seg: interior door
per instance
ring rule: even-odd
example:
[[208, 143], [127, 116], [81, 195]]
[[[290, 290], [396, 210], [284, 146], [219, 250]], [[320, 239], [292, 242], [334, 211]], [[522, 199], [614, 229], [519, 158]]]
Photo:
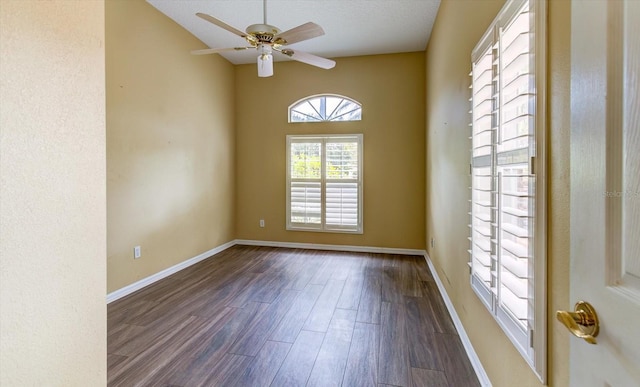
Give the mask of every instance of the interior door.
[[602, 0], [592, 1], [574, 0], [572, 4], [571, 159], [571, 298], [573, 302], [584, 300], [593, 305], [599, 318], [600, 330], [595, 346], [575, 337], [571, 337], [571, 386], [640, 386], [640, 0]]

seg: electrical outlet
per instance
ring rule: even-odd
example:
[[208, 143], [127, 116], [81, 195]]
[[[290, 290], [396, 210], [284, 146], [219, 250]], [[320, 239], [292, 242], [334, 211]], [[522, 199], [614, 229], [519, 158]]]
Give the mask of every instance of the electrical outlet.
[[259, 221], [259, 225], [262, 229], [263, 228], [265, 227], [265, 223], [264, 219], [260, 219]]
[[435, 242], [434, 238], [431, 238], [430, 245], [431, 243], [431, 248], [434, 248], [435, 246]]
[[141, 247], [139, 246], [135, 246], [134, 249], [134, 259], [137, 259], [141, 257]]

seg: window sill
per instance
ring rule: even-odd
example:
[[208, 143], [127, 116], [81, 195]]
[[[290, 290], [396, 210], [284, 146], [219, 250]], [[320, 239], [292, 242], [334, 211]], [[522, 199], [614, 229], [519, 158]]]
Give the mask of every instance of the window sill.
[[330, 229], [326, 229], [310, 228], [298, 226], [287, 226], [285, 230], [290, 231], [315, 232], [322, 233], [326, 233], [347, 234], [351, 234], [362, 235], [363, 233], [362, 227], [356, 230], [350, 230]]

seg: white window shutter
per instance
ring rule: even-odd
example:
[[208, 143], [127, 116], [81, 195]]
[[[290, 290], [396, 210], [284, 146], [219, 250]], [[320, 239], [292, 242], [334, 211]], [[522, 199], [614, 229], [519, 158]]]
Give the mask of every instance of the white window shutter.
[[509, 0], [472, 53], [471, 91], [471, 150], [470, 261], [472, 287], [491, 312], [519, 351], [543, 380], [546, 365], [542, 356], [536, 356], [536, 351], [544, 349], [532, 346], [531, 333], [545, 323], [538, 320], [541, 313], [537, 297], [544, 297], [544, 278], [536, 268], [543, 264], [544, 252], [537, 251], [535, 240], [536, 201], [540, 193], [536, 192], [536, 176], [531, 169], [536, 157], [536, 106], [538, 99], [536, 93], [536, 37], [535, 0]]
[[287, 229], [295, 230], [358, 233], [362, 233], [362, 135], [333, 135], [331, 136], [287, 136]]

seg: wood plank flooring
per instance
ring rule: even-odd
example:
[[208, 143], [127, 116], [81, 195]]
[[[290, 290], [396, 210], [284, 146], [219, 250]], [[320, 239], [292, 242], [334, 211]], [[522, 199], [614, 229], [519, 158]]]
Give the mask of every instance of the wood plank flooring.
[[236, 246], [108, 305], [108, 386], [382, 386], [480, 386], [435, 283], [423, 258], [418, 256], [337, 252], [246, 246]]

